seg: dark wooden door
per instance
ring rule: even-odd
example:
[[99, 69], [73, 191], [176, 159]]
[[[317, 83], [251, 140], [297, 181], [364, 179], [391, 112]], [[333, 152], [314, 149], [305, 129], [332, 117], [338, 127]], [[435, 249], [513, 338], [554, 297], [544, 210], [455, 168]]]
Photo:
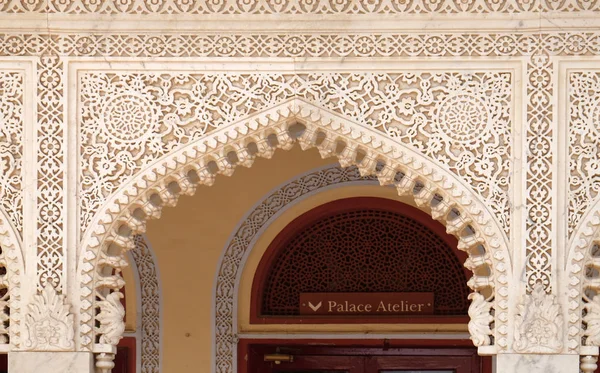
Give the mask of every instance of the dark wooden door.
[[295, 356], [293, 362], [282, 362], [278, 364], [271, 362], [263, 364], [256, 373], [364, 373], [364, 365], [365, 361], [363, 357], [345, 356]]
[[482, 373], [487, 371], [483, 366], [481, 357], [477, 356], [475, 348], [459, 348], [437, 349], [416, 348], [390, 349], [346, 348], [322, 348], [314, 347], [283, 348], [281, 353], [288, 354], [293, 357], [293, 362], [263, 362], [265, 348], [256, 348], [251, 355], [249, 373]]
[[292, 362], [283, 362], [279, 364], [267, 363], [255, 373], [479, 373], [468, 359], [460, 357], [430, 358], [421, 356], [417, 357], [351, 357], [329, 356], [299, 356]]
[[117, 353], [115, 357], [114, 362], [115, 366], [112, 370], [112, 373], [129, 373], [129, 352], [130, 354], [129, 348], [125, 347], [117, 347]]
[[479, 373], [480, 371], [469, 358], [458, 356], [433, 357], [419, 356], [376, 356], [366, 358], [365, 369], [365, 373]]

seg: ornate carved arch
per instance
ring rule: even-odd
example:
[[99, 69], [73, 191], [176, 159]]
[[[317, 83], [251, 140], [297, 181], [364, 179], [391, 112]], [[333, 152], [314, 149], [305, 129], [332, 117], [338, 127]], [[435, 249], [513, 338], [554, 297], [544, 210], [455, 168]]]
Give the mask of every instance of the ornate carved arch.
[[[24, 265], [22, 253], [22, 244], [16, 229], [14, 229], [7, 214], [0, 207], [0, 289], [7, 289], [7, 293], [0, 298], [0, 345], [9, 345], [15, 348], [19, 348], [21, 344], [21, 300], [20, 287], [21, 275], [24, 274]], [[7, 321], [8, 327], [5, 326]]]
[[[511, 269], [506, 237], [490, 211], [482, 204], [477, 194], [457, 180], [451, 173], [412, 150], [372, 130], [329, 111], [299, 99], [291, 99], [270, 109], [262, 111], [245, 120], [234, 123], [191, 143], [156, 162], [119, 189], [98, 215], [83, 243], [79, 272], [82, 284], [80, 343], [83, 349], [92, 349], [96, 343], [100, 352], [103, 344], [111, 344], [115, 336], [109, 321], [98, 317], [109, 302], [105, 302], [111, 293], [117, 293], [124, 284], [119, 272], [125, 264], [122, 253], [135, 247], [135, 235], [144, 232], [147, 219], [160, 217], [163, 206], [175, 206], [180, 194], [194, 194], [198, 185], [212, 185], [217, 175], [231, 175], [237, 165], [250, 167], [256, 157], [270, 158], [277, 148], [290, 149], [297, 141], [304, 150], [315, 146], [323, 157], [336, 156], [344, 168], [355, 164], [363, 175], [376, 175], [381, 185], [394, 184], [399, 194], [413, 197], [416, 204], [429, 208], [433, 218], [442, 222], [450, 233], [459, 239], [458, 247], [470, 255], [465, 265], [475, 273], [468, 285], [476, 291], [474, 302], [481, 308], [470, 316], [475, 319], [473, 327], [491, 322], [490, 307], [494, 307], [496, 319], [492, 340], [488, 334], [475, 336], [478, 345], [494, 344], [500, 349], [506, 349], [508, 342], [506, 334], [508, 285]], [[487, 303], [479, 292], [487, 289], [491, 290]], [[100, 327], [93, 329], [94, 321], [99, 321]], [[100, 313], [96, 316], [95, 308], [100, 308]]]
[[568, 304], [569, 336], [570, 343], [574, 344], [581, 339], [582, 355], [589, 354], [585, 346], [600, 346], [600, 296], [593, 296], [600, 292], [600, 199], [597, 199], [583, 217], [575, 231], [568, 251], [569, 255], [566, 263], [568, 276], [568, 292], [569, 300]]

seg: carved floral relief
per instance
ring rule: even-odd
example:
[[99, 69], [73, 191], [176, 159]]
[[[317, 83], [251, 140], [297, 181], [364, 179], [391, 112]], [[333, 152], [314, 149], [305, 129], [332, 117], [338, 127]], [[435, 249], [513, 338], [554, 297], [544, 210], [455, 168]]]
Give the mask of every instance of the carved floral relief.
[[302, 98], [319, 106], [339, 113], [359, 123], [385, 133], [447, 166], [487, 200], [506, 231], [510, 227], [509, 188], [512, 165], [512, 120], [511, 116], [512, 76], [510, 72], [437, 73], [413, 72], [368, 74], [206, 74], [137, 73], [111, 74], [89, 72], [80, 76], [81, 107], [80, 111], [82, 152], [81, 165], [81, 228], [87, 227], [94, 213], [119, 186], [156, 159], [223, 126], [294, 97]]
[[569, 165], [568, 218], [568, 230], [571, 235], [592, 202], [600, 196], [600, 71], [588, 71], [571, 72], [568, 76], [569, 93], [568, 106]]
[[32, 301], [28, 304], [25, 316], [25, 332], [24, 345], [27, 350], [48, 351], [71, 351], [75, 349], [74, 336], [73, 316], [70, 312], [70, 305], [66, 302], [65, 295], [58, 294], [55, 288], [51, 285], [46, 285], [40, 293], [34, 296]]
[[557, 353], [561, 352], [563, 345], [563, 321], [561, 307], [555, 295], [546, 293], [542, 284], [539, 283], [534, 286], [532, 293], [525, 295], [523, 303], [518, 305], [518, 311], [515, 322], [515, 339], [514, 350], [523, 353]]
[[25, 77], [22, 72], [0, 71], [0, 206], [9, 216], [14, 227], [21, 233], [23, 225], [23, 194], [22, 179], [24, 115], [24, 83]]

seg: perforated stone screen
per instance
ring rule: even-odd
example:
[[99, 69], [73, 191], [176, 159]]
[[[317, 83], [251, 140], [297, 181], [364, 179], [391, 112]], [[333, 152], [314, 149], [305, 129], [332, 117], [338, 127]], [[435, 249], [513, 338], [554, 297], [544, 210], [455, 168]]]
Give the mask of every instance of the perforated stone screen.
[[[411, 215], [423, 213], [407, 205], [391, 201], [377, 200], [379, 205], [387, 204], [390, 208], [352, 208], [352, 199], [344, 203], [329, 204], [312, 211], [290, 224], [274, 242], [273, 250], [265, 279], [262, 293], [261, 312], [263, 316], [288, 316], [299, 315], [299, 295], [303, 292], [433, 292], [435, 296], [434, 315], [467, 315], [469, 290], [465, 271], [448, 237], [441, 237], [438, 233]], [[438, 223], [431, 220], [430, 224], [433, 228]], [[341, 207], [343, 211], [336, 211], [336, 206]]]

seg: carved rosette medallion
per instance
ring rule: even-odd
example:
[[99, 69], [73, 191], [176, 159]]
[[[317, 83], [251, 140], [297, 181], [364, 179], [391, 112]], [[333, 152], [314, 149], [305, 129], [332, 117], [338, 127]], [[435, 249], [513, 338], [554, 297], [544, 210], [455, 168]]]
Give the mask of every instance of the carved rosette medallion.
[[524, 302], [518, 306], [518, 312], [515, 322], [515, 342], [514, 347], [515, 351], [523, 353], [559, 353], [563, 345], [562, 340], [563, 318], [561, 310], [555, 295], [546, 293], [542, 284], [538, 282], [534, 287], [532, 293], [525, 296]]
[[101, 128], [103, 129], [106, 135], [118, 143], [134, 144], [144, 141], [154, 130], [157, 122], [152, 103], [141, 95], [134, 92], [128, 92], [126, 93], [114, 96], [108, 99], [105, 105], [101, 116], [102, 124]]
[[450, 139], [454, 144], [459, 143], [468, 148], [477, 148], [487, 134], [490, 126], [490, 115], [485, 103], [478, 98], [471, 95], [450, 95], [438, 105], [438, 112], [436, 124], [438, 129], [442, 134]]
[[27, 313], [25, 317], [25, 341], [24, 345], [28, 350], [47, 351], [69, 351], [74, 349], [74, 339], [73, 316], [70, 312], [70, 306], [65, 299], [65, 295], [58, 294], [55, 288], [50, 284], [46, 284], [41, 293], [35, 296], [27, 308]]

